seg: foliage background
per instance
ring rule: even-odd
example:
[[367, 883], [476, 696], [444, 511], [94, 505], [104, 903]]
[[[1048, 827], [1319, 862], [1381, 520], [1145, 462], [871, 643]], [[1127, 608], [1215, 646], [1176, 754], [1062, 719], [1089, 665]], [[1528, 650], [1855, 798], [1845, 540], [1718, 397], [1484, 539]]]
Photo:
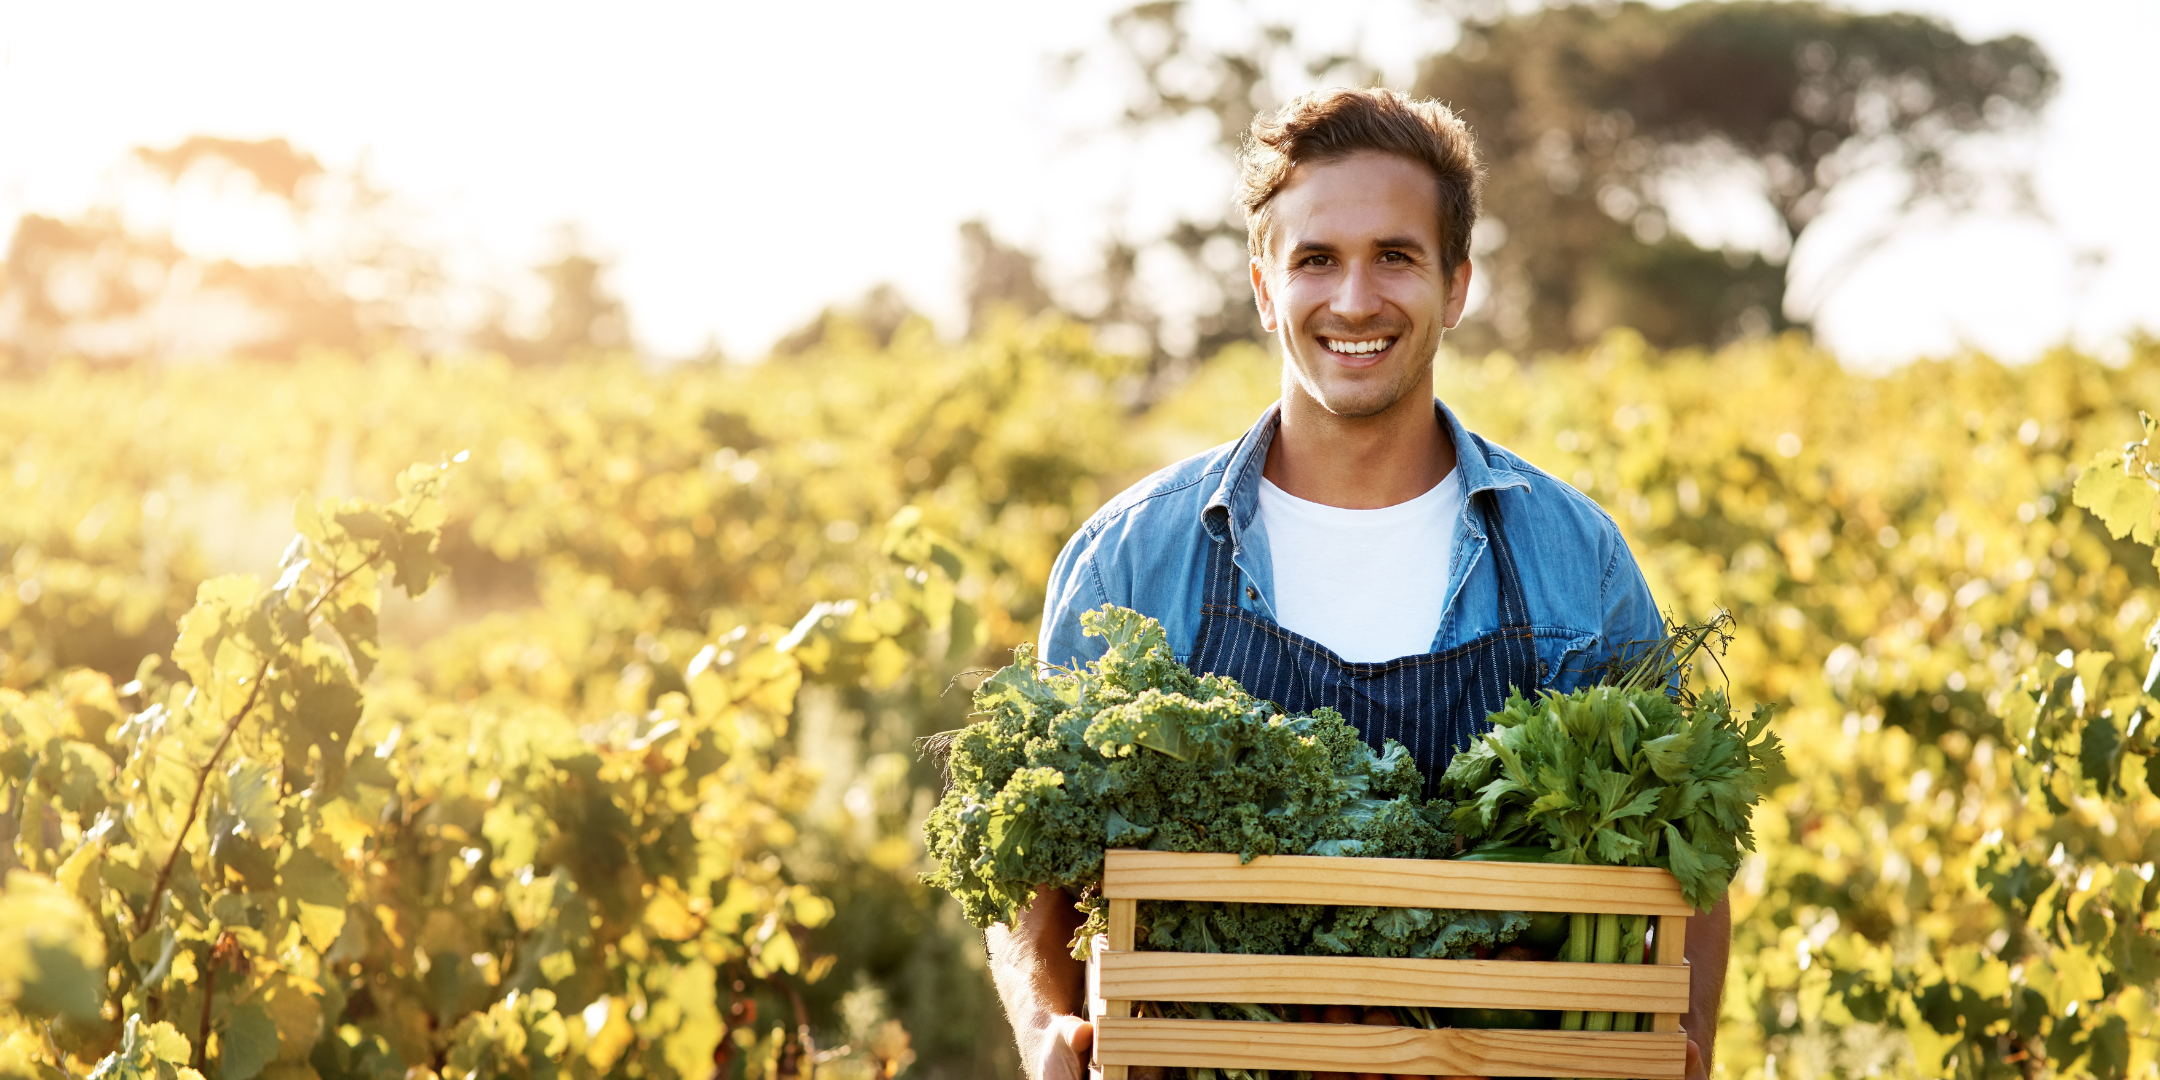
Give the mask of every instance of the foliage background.
[[[1013, 1076], [1017, 1067], [972, 928], [922, 884], [919, 827], [940, 785], [915, 740], [964, 722], [966, 687], [1034, 635], [1050, 561], [1086, 514], [1147, 471], [1237, 435], [1276, 394], [1277, 364], [1253, 339], [1238, 222], [1214, 217], [1110, 242], [1086, 288], [1047, 287], [1031, 253], [964, 226], [968, 335], [942, 340], [889, 288], [831, 308], [755, 362], [645, 363], [603, 261], [570, 239], [538, 273], [549, 300], [532, 320], [471, 297], [437, 254], [404, 238], [396, 198], [284, 141], [198, 137], [131, 157], [131, 176], [159, 190], [209, 183], [261, 198], [308, 242], [288, 264], [240, 264], [131, 227], [118, 206], [16, 223], [0, 289], [0, 1075], [203, 1076]], [[2112, 364], [2064, 350], [2016, 367], [1973, 353], [1859, 375], [1809, 344], [1785, 261], [1843, 189], [1891, 180], [1903, 215], [2019, 195], [2018, 170], [1968, 151], [2031, 126], [2058, 84], [2050, 60], [2020, 36], [1970, 42], [1926, 18], [1749, 2], [1513, 8], [1441, 3], [1458, 45], [1419, 64], [1415, 88], [1454, 99], [1481, 133], [1497, 179], [1476, 254], [1493, 296], [1443, 359], [1435, 388], [1471, 425], [1593, 496], [1616, 517], [1663, 603], [1688, 618], [1728, 606], [1743, 629], [1725, 662], [1736, 704], [1782, 702], [1789, 759], [1735, 888], [1736, 940], [1717, 1068], [1734, 1077], [2151, 1075], [2160, 1054], [2151, 716], [2160, 585], [2151, 556], [2159, 480], [2135, 411], [2160, 405], [2160, 344], [2135, 338]], [[1259, 16], [1203, 39], [1186, 4], [1143, 3], [1112, 19], [1113, 51], [1136, 79], [1127, 129], [1199, 127], [1227, 152], [1255, 112], [1315, 82], [1372, 73]], [[1712, 250], [1679, 233], [1693, 171], [1743, 176], [1778, 226], [1762, 250]], [[1200, 283], [1193, 311], [1170, 312], [1147, 268], [1172, 261]], [[247, 327], [214, 362], [189, 361], [220, 325]]]
[[[444, 490], [440, 551], [448, 579], [416, 600], [383, 600], [380, 651], [348, 753], [357, 764], [399, 728], [407, 784], [453, 789], [475, 821], [527, 806], [541, 844], [438, 819], [327, 851], [356, 874], [399, 857], [471, 862], [451, 893], [351, 897], [345, 917], [373, 938], [452, 931], [437, 916], [562, 872], [554, 908], [597, 902], [599, 881], [547, 835], [576, 836], [544, 794], [563, 772], [518, 772], [513, 745], [630, 746], [666, 719], [695, 726], [698, 679], [776, 663], [802, 682], [731, 728], [763, 749], [730, 751], [733, 857], [700, 875], [658, 866], [706, 911], [751, 887], [802, 942], [795, 967], [719, 997], [738, 1064], [797, 1040], [794, 993], [816, 1047], [860, 1053], [888, 1017], [909, 1033], [917, 1075], [1005, 1075], [1013, 1066], [972, 930], [922, 885], [918, 825], [938, 782], [912, 740], [962, 722], [963, 696], [948, 685], [1033, 636], [1050, 558], [1084, 513], [1146, 469], [1241, 431], [1273, 395], [1274, 363], [1253, 348], [1228, 349], [1151, 407], [1130, 405], [1139, 361], [1101, 354], [1069, 323], [1004, 321], [969, 344], [944, 345], [915, 323], [882, 347], [844, 322], [821, 344], [784, 361], [649, 371], [626, 359], [530, 371], [485, 358], [425, 363], [403, 355], [119, 373], [64, 368], [0, 401], [8, 455], [0, 464], [0, 623], [10, 863], [59, 880], [110, 926], [129, 889], [117, 874], [86, 888], [66, 867], [100, 845], [97, 758], [175, 672], [136, 661], [171, 647], [174, 622], [216, 570], [274, 571], [296, 493], [387, 497], [401, 465], [470, 450]], [[1731, 606], [1744, 629], [1725, 662], [1737, 700], [1789, 702], [1790, 773], [1755, 824], [1764, 843], [1736, 884], [1737, 941], [1719, 1067], [1728, 1077], [1937, 1072], [1947, 1047], [1971, 1074], [2150, 1070], [2153, 1060], [2152, 801], [2135, 721], [2160, 591], [2148, 549], [2105, 528], [2070, 498], [2079, 469], [2140, 434], [2128, 402], [2160, 400], [2160, 358], [2148, 342], [2122, 367], [2063, 352], [2022, 368], [1971, 356], [1861, 377], [1797, 339], [1661, 354], [1623, 333], [1576, 357], [1527, 367], [1505, 353], [1447, 359], [1436, 388], [1471, 424], [1597, 497], [1619, 520], [1661, 600], [1682, 615]], [[466, 1022], [498, 1024], [546, 988], [570, 1058], [581, 1059], [615, 1014], [591, 1001], [632, 1001], [622, 959], [516, 979], [552, 953], [524, 928], [440, 943], [479, 973], [453, 985], [385, 946], [309, 1001], [344, 1044], [445, 1070]], [[60, 1021], [58, 1047], [86, 1069], [124, 1034], [117, 1016]], [[380, 974], [406, 980], [388, 999], [433, 1021], [354, 1009], [352, 991]], [[2120, 737], [2113, 758], [2083, 756], [2082, 725], [2104, 715]], [[105, 953], [150, 976], [156, 952], [108, 932]], [[630, 813], [658, 813], [657, 790], [621, 788], [609, 800]], [[8, 904], [53, 903], [35, 877], [13, 875]], [[631, 889], [620, 918], [649, 929], [653, 900]], [[194, 971], [210, 971], [218, 940], [196, 926]], [[2034, 733], [2049, 708], [2068, 715], [2055, 742]], [[339, 1072], [304, 1046], [277, 1061]]]

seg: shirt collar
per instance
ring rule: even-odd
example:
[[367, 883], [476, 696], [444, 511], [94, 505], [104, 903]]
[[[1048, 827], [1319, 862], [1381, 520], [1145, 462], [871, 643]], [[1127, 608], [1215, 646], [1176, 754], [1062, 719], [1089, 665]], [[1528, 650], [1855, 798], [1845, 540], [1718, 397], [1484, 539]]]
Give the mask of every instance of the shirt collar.
[[[1267, 453], [1280, 422], [1280, 401], [1272, 404], [1234, 446], [1218, 486], [1202, 509], [1202, 526], [1216, 540], [1230, 539], [1249, 526], [1258, 509], [1258, 489]], [[1456, 470], [1460, 475], [1466, 501], [1481, 492], [1514, 487], [1529, 488], [1529, 480], [1504, 462], [1489, 460], [1482, 441], [1467, 430], [1443, 401], [1433, 399], [1438, 420], [1448, 429], [1456, 454]]]

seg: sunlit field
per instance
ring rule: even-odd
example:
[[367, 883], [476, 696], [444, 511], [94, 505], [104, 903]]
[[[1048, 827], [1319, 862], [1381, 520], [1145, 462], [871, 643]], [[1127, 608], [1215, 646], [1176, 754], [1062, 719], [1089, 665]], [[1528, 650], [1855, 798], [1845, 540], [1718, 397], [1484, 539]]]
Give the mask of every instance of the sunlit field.
[[[966, 0], [552, 12], [493, 3], [347, 14], [206, 0], [155, 7], [99, 0], [0, 18], [0, 97], [11, 101], [0, 181], [0, 1080], [1000, 1080], [1028, 1076], [979, 929], [1113, 838], [1220, 858], [1224, 821], [1305, 820], [1294, 851], [1662, 866], [1698, 901], [1731, 876], [1732, 952], [1708, 1080], [2160, 1078], [2160, 467], [2157, 215], [2135, 132], [2150, 10], [1921, 0], [1860, 10], [1796, 0], [1647, 3], [1201, 0], [1034, 9]], [[1396, 190], [1374, 265], [1441, 247], [1471, 272], [1432, 387], [1466, 426], [1584, 493], [1615, 520], [1672, 626], [1731, 626], [1722, 648], [1624, 687], [1669, 730], [1611, 703], [1492, 785], [1438, 804], [1366, 753], [1334, 718], [1224, 695], [1329, 803], [1117, 763], [1206, 743], [1214, 778], [1278, 775], [1215, 736], [1077, 742], [1099, 712], [1187, 709], [1111, 671], [1188, 674], [1160, 658], [1047, 679], [997, 672], [1039, 638], [1053, 561], [1092, 514], [1150, 473], [1238, 437], [1282, 394], [1283, 339], [1262, 328], [1252, 277], [1277, 272], [1232, 189], [1264, 179], [1270, 118], [1301, 95], [1348, 86], [1447, 160], [1431, 244], [1420, 186]], [[1575, 976], [1461, 959], [1658, 962], [1601, 982], [1682, 983], [1667, 915], [1529, 946], [1524, 915], [1364, 907], [1330, 894], [1359, 923], [1327, 949], [1510, 985]], [[1516, 1047], [1681, 1047], [1622, 1008], [1197, 1001], [1252, 1023], [1354, 1019], [1421, 1030], [1304, 1029], [1462, 1049], [1512, 1027]], [[1295, 954], [1282, 906], [1275, 938], [1123, 906], [1142, 921], [1139, 949]], [[1786, 748], [1767, 772], [1710, 725], [1714, 688]], [[1110, 790], [1211, 794], [1217, 811], [1083, 817]], [[1328, 1080], [1350, 1075], [1191, 1067], [1166, 1080]], [[1093, 919], [1122, 898], [1079, 872], [1055, 879]], [[1398, 849], [1342, 839], [1353, 816], [1400, 829]], [[1545, 850], [1522, 841], [1537, 814], [1579, 818]], [[1160, 1039], [1201, 1029], [1139, 1000]], [[1418, 328], [1445, 294], [1400, 285]]]
[[[887, 348], [851, 331], [792, 359], [652, 372], [625, 358], [524, 372], [490, 358], [425, 362], [399, 355], [124, 372], [61, 368], [1, 402], [0, 719], [16, 844], [2, 944], [44, 972], [16, 1002], [5, 1059], [20, 1071], [57, 1051], [81, 1071], [113, 1051], [184, 1067], [147, 1029], [212, 1030], [208, 1059], [232, 1075], [390, 1075], [433, 1061], [488, 1074], [692, 1075], [717, 1059], [762, 1077], [813, 1053], [818, 1075], [1000, 1075], [1014, 1067], [974, 930], [925, 885], [918, 827], [940, 784], [913, 741], [963, 722], [967, 679], [1034, 635], [1047, 568], [1063, 538], [1103, 496], [1151, 467], [1240, 431], [1274, 394], [1274, 362], [1256, 349], [1226, 351], [1148, 408], [1129, 405], [1139, 370], [1058, 321], [1012, 322], [963, 346], [905, 327]], [[2112, 1076], [2153, 1062], [2152, 828], [2142, 690], [2157, 580], [2148, 548], [2110, 534], [2071, 494], [2081, 467], [2141, 435], [2134, 404], [2160, 401], [2160, 360], [2146, 344], [2122, 367], [2063, 353], [2020, 368], [1973, 356], [1858, 377], [1797, 340], [1659, 354], [1621, 333], [1584, 355], [1527, 365], [1502, 354], [1447, 359], [1437, 389], [1473, 425], [1609, 506], [1675, 615], [1732, 609], [1741, 629], [1722, 666], [1740, 703], [1781, 702], [1790, 758], [1735, 887], [1737, 937], [1720, 1066], [1730, 1076], [1984, 1071], [2007, 1047], [2040, 1046], [2065, 1068]], [[279, 613], [318, 606], [334, 629], [304, 631]]]

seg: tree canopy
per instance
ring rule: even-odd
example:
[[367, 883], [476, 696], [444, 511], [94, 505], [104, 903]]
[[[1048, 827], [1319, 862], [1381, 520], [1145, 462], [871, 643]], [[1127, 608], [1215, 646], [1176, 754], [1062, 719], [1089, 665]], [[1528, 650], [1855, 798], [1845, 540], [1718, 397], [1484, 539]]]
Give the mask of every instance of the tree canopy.
[[[1972, 152], [1987, 140], [2031, 125], [2059, 80], [2044, 51], [2022, 35], [1971, 41], [1931, 16], [1857, 13], [1810, 0], [1702, 0], [1667, 9], [1643, 3], [1561, 3], [1524, 10], [1440, 0], [1426, 24], [1445, 49], [1425, 56], [1403, 86], [1454, 105], [1475, 129], [1490, 173], [1475, 254], [1486, 297], [1455, 338], [1468, 351], [1502, 346], [1525, 355], [1573, 348], [1626, 325], [1661, 347], [1708, 345], [1809, 323], [1815, 302], [1795, 295], [1788, 258], [1840, 195], [1860, 178], [1897, 180], [1899, 207], [1826, 274], [1809, 271], [1813, 297], [1922, 208], [1968, 209], [1992, 191], [2032, 205], [2017, 168]], [[123, 175], [155, 192], [206, 181], [224, 197], [263, 200], [290, 226], [292, 257], [264, 262], [188, 250], [170, 234], [126, 216], [112, 198], [73, 218], [26, 215], [15, 225], [0, 276], [0, 371], [37, 372], [64, 355], [105, 364], [206, 355], [291, 356], [310, 346], [359, 351], [394, 344], [425, 351], [476, 345], [530, 364], [631, 346], [628, 311], [607, 286], [607, 266], [572, 239], [538, 272], [550, 301], [530, 328], [513, 328], [508, 297], [448, 278], [444, 253], [413, 235], [412, 213], [355, 171], [334, 170], [286, 141], [198, 137], [132, 154]], [[1151, 237], [1114, 236], [1101, 251], [1099, 302], [1065, 303], [1039, 278], [1034, 257], [971, 223], [960, 229], [970, 334], [996, 309], [1077, 308], [1110, 349], [1151, 353], [1158, 366], [1260, 337], [1246, 278], [1243, 225], [1226, 197], [1215, 211], [1181, 221]], [[1382, 73], [1355, 48], [1316, 47], [1294, 26], [1248, 14], [1242, 34], [1180, 0], [1148, 0], [1111, 17], [1109, 50], [1129, 63], [1135, 90], [1121, 119], [1133, 129], [1203, 117], [1217, 152], [1235, 154], [1256, 114], [1315, 84], [1380, 82]], [[1706, 181], [1744, 190], [1760, 209], [1761, 234], [1750, 241], [1712, 240], [1684, 220]], [[1140, 269], [1164, 256], [1191, 269], [1203, 298], [1174, 313]], [[887, 338], [912, 309], [890, 289], [855, 312]], [[823, 337], [823, 316], [775, 348], [789, 354]]]
[[[1974, 138], [2013, 131], [2035, 119], [2057, 87], [2057, 72], [2038, 45], [2021, 35], [1970, 41], [1938, 19], [1910, 14], [1861, 14], [1814, 2], [1700, 0], [1678, 7], [1585, 3], [1454, 16], [1456, 44], [1423, 60], [1408, 90], [1452, 104], [1475, 129], [1490, 174], [1476, 260], [1492, 294], [1458, 334], [1465, 348], [1504, 346], [1524, 353], [1570, 348], [1623, 324], [1664, 346], [1708, 344], [1806, 323], [1809, 312], [1792, 310], [1786, 257], [1842, 186], [1863, 175], [1890, 172], [1904, 185], [1900, 216], [1925, 206], [1965, 208], [1991, 188], [2021, 193], [2019, 177], [1964, 153]], [[1211, 114], [1220, 151], [1234, 154], [1254, 116], [1311, 84], [1377, 81], [1376, 68], [1353, 52], [1307, 48], [1292, 25], [1258, 22], [1241, 41], [1201, 40], [1184, 0], [1154, 0], [1115, 15], [1111, 30], [1138, 71], [1138, 93], [1125, 118], [1136, 127]], [[1684, 181], [1706, 176], [1739, 182], [1759, 197], [1778, 234], [1750, 250], [1706, 250], [1674, 228], [1675, 205], [1690, 196]], [[1244, 268], [1211, 267], [1202, 256], [1210, 241], [1243, 241], [1243, 226], [1229, 213], [1216, 220], [1184, 221], [1157, 240], [1217, 279], [1223, 306], [1197, 318], [1199, 349], [1254, 332]]]
[[430, 352], [460, 344], [500, 352], [520, 363], [556, 362], [578, 354], [630, 348], [629, 316], [606, 282], [608, 267], [572, 228], [564, 230], [551, 259], [533, 268], [549, 299], [532, 329], [513, 328], [507, 299], [478, 282], [451, 280], [445, 251], [419, 234], [415, 211], [356, 170], [333, 170], [283, 138], [249, 141], [196, 134], [169, 147], [132, 150], [118, 175], [129, 191], [171, 199], [188, 184], [203, 183], [227, 203], [261, 201], [293, 243], [284, 257], [248, 259], [188, 249], [163, 225], [130, 217], [118, 192], [107, 192], [76, 217], [23, 214], [14, 225], [0, 269], [0, 374], [36, 374], [64, 357], [104, 366], [226, 355], [289, 359], [312, 347], [357, 352], [395, 346]]
[[[1806, 320], [1788, 304], [1785, 255], [1822, 214], [1838, 187], [1869, 171], [1893, 170], [1905, 187], [1903, 206], [1968, 204], [1992, 177], [1961, 158], [1959, 141], [2031, 121], [2053, 93], [2058, 76], [2040, 47], [2021, 35], [1969, 42], [1939, 20], [1910, 14], [1858, 14], [1819, 3], [1702, 0], [1679, 7], [1568, 5], [1466, 24], [1457, 47], [1425, 61], [1412, 91], [1451, 102], [1473, 126], [1489, 166], [1486, 215], [1499, 226], [1484, 256], [1492, 290], [1483, 335], [1516, 349], [1563, 348], [1593, 339], [1611, 326], [1630, 325], [1661, 345], [1704, 344]], [[1708, 169], [1739, 178], [1773, 212], [1780, 235], [1758, 252], [1707, 251], [1673, 229], [1675, 176]]]

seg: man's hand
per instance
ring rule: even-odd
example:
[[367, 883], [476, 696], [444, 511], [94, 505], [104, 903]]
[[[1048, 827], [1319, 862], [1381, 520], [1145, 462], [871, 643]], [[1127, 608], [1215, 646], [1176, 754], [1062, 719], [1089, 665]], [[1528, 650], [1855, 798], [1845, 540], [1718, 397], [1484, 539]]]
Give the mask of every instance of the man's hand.
[[1093, 1031], [1091, 1023], [1077, 1016], [1061, 1015], [1054, 1017], [1040, 1039], [1040, 1054], [1029, 1074], [1044, 1080], [1088, 1080]]
[[1030, 1080], [1085, 1080], [1093, 1027], [1078, 1014], [1084, 1009], [1085, 965], [1069, 954], [1068, 943], [1081, 921], [1071, 898], [1060, 889], [1040, 889], [1013, 928], [994, 924], [986, 933], [992, 977], [1015, 1033], [1023, 1066]]

